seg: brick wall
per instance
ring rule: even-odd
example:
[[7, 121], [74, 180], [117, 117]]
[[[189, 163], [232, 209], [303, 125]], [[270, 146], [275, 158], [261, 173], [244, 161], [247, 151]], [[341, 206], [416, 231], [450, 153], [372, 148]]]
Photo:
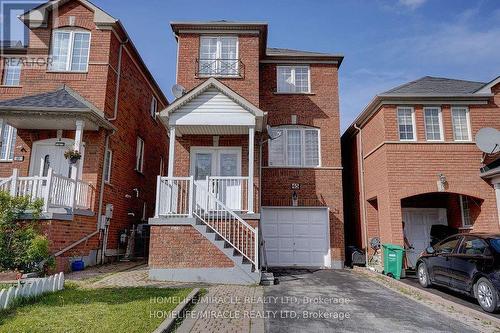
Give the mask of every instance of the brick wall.
[[[414, 197], [424, 194], [437, 192], [438, 174], [445, 174], [447, 181], [446, 193], [450, 194], [449, 198], [440, 204], [448, 209], [448, 220], [450, 225], [458, 227], [461, 223], [458, 195], [463, 194], [472, 197], [471, 206], [471, 217], [473, 221], [473, 232], [500, 232], [494, 188], [479, 176], [482, 154], [473, 142], [459, 143], [453, 141], [453, 134], [450, 105], [441, 105], [445, 142], [426, 142], [425, 137], [425, 129], [422, 105], [414, 105], [416, 119], [417, 141], [413, 143], [398, 142], [396, 105], [385, 105], [377, 111], [363, 128], [365, 174], [364, 178], [365, 186], [366, 200], [377, 200], [377, 210], [371, 205], [372, 201], [366, 203], [369, 238], [377, 234], [377, 228], [382, 241], [403, 244], [401, 225], [402, 216], [401, 209], [401, 201], [420, 202], [419, 207], [427, 206], [432, 207], [432, 203], [425, 201], [425, 197]], [[483, 127], [500, 128], [499, 107], [500, 84], [492, 89], [496, 93], [487, 105], [469, 105], [472, 137]], [[356, 226], [349, 229], [352, 233], [362, 228], [361, 207], [350, 206], [350, 202], [359, 202], [361, 195], [360, 184], [344, 181], [350, 201], [346, 201], [346, 209], [349, 210], [347, 224]], [[352, 155], [358, 154], [354, 146], [359, 134], [353, 135], [347, 134], [342, 137], [345, 161], [350, 161], [350, 167], [356, 169], [355, 173], [359, 173], [359, 163], [352, 163], [358, 158]], [[363, 246], [358, 237], [349, 237], [356, 245]]]

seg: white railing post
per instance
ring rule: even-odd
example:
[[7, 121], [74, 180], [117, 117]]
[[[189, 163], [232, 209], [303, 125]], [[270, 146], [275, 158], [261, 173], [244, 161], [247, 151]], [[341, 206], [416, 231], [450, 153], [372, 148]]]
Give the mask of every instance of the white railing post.
[[12, 196], [16, 196], [17, 194], [17, 189], [18, 173], [18, 169], [13, 169], [13, 170], [10, 187], [10, 195]]
[[254, 252], [255, 260], [255, 271], [258, 272], [259, 272], [259, 229], [257, 225], [255, 228], [255, 245], [254, 243], [255, 248]]
[[194, 189], [194, 176], [190, 176], [189, 179], [189, 193], [188, 198], [189, 202], [188, 205], [189, 209], [188, 213], [190, 218], [194, 217], [193, 216], [193, 207], [194, 197], [195, 197], [193, 193]]
[[161, 184], [161, 176], [160, 174], [157, 178], [156, 198], [155, 207], [155, 218], [158, 218], [160, 213], [160, 208], [161, 192], [160, 188]]
[[73, 213], [74, 213], [76, 205], [77, 184], [77, 180], [73, 180], [72, 182], [71, 180], [71, 190], [70, 205], [72, 209]]
[[52, 185], [52, 180], [53, 170], [54, 169], [50, 168], [48, 170], [45, 188], [45, 193], [43, 194], [44, 204], [43, 210], [44, 212], [48, 212], [50, 201], [50, 196]]

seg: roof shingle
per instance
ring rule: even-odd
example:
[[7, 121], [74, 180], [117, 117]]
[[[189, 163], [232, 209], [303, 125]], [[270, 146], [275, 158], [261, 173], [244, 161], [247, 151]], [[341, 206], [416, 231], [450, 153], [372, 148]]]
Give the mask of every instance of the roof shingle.
[[76, 98], [67, 90], [66, 86], [64, 86], [55, 91], [49, 92], [7, 100], [0, 101], [0, 107], [22, 107], [45, 108], [81, 109], [87, 109], [90, 107]]
[[427, 76], [417, 80], [401, 85], [383, 93], [382, 95], [451, 95], [472, 94], [486, 84], [482, 82], [469, 81], [452, 79]]

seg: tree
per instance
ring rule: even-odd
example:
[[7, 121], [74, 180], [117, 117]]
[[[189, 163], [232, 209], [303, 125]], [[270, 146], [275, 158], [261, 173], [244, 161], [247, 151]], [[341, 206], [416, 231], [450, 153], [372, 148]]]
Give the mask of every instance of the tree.
[[[49, 241], [37, 230], [36, 225], [41, 213], [41, 209], [43, 205], [43, 201], [39, 200], [31, 201], [29, 197], [11, 196], [9, 193], [0, 191], [0, 271], [5, 270], [17, 270], [25, 272], [46, 268], [41, 266], [54, 264], [50, 258], [49, 247]], [[28, 213], [31, 215], [30, 220], [21, 220], [23, 214]]]

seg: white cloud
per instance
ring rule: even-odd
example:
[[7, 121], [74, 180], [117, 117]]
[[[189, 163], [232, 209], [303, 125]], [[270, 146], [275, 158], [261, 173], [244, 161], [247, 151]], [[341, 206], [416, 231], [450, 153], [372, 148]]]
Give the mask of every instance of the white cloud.
[[399, 4], [403, 6], [407, 7], [413, 10], [423, 5], [427, 0], [399, 0]]

